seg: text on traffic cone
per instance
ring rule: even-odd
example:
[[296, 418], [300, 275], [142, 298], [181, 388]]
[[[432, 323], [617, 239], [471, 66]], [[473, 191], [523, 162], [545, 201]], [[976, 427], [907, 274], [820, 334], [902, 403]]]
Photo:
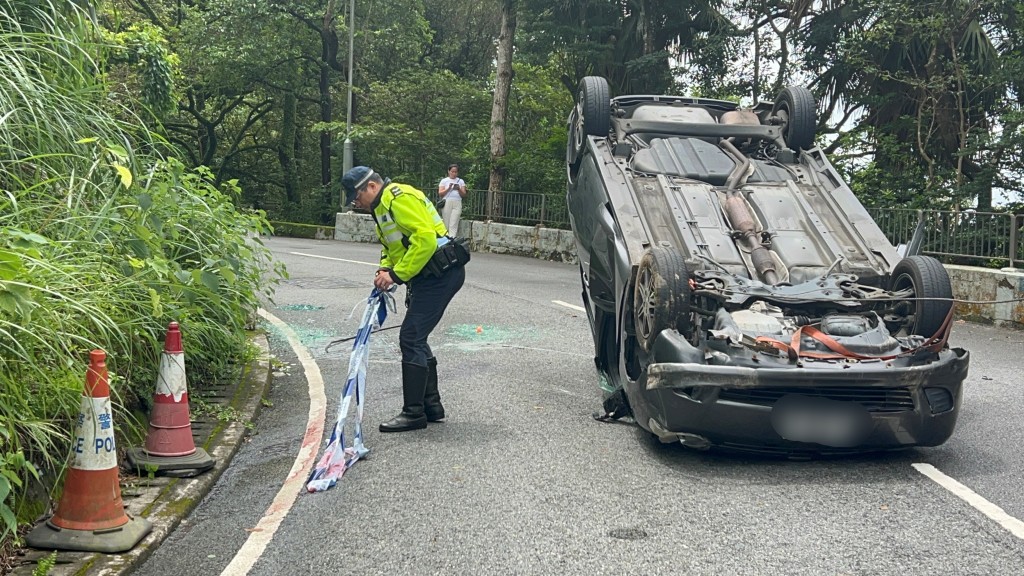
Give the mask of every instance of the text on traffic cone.
[[72, 444], [72, 461], [65, 480], [63, 495], [51, 522], [61, 528], [77, 530], [103, 530], [120, 526], [127, 523], [130, 518], [125, 514], [120, 492], [117, 457], [112, 418], [108, 377], [104, 350], [93, 350], [90, 355], [90, 365], [87, 371], [86, 382]]

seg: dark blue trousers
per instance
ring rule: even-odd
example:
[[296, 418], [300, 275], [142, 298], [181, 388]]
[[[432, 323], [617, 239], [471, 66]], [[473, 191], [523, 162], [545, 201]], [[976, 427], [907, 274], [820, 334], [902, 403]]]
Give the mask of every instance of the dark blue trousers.
[[439, 322], [451, 300], [464, 284], [465, 276], [464, 266], [450, 269], [440, 277], [428, 276], [424, 274], [417, 275], [407, 283], [408, 297], [408, 307], [400, 330], [399, 341], [403, 362], [426, 367], [428, 358], [434, 357], [428, 343], [428, 337]]

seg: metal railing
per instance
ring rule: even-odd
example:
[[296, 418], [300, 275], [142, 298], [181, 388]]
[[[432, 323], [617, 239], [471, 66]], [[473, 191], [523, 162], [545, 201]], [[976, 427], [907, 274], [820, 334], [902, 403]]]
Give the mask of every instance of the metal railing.
[[[868, 211], [893, 245], [909, 243], [919, 222], [924, 222], [921, 253], [938, 257], [946, 263], [1004, 267], [1024, 267], [1024, 214], [980, 212], [971, 209], [960, 211], [924, 210], [893, 208], [875, 208]], [[495, 193], [493, 213], [487, 214], [487, 190], [471, 190], [463, 204], [463, 218], [514, 224], [544, 226], [565, 229], [569, 227], [568, 210], [563, 196], [507, 191]]]
[[567, 229], [569, 225], [568, 213], [564, 194], [558, 196], [547, 194], [504, 191], [494, 193], [492, 211], [488, 215], [488, 190], [470, 189], [463, 201], [462, 217], [466, 219], [485, 220], [502, 223]]
[[1015, 267], [1024, 267], [1024, 215], [992, 212], [978, 212], [972, 209], [959, 211], [903, 209], [899, 208], [869, 209], [870, 214], [893, 245], [909, 243], [919, 223], [923, 223], [921, 253], [938, 257], [947, 263]]
[[[1024, 267], [1024, 214], [981, 212], [971, 209], [960, 211], [927, 210], [892, 208], [875, 208], [868, 211], [893, 245], [909, 243], [919, 223], [923, 222], [922, 253], [937, 257], [947, 263], [1003, 267]], [[463, 205], [463, 218], [524, 225], [534, 225], [565, 229], [569, 227], [568, 212], [564, 196], [508, 191], [497, 192], [493, 196], [493, 214], [487, 214], [487, 190], [469, 190]]]

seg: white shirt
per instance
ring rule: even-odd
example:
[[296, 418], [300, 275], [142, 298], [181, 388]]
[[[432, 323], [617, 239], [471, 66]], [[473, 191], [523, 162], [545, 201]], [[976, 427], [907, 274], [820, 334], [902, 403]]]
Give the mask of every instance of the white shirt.
[[[448, 199], [457, 199], [462, 200], [459, 191], [465, 184], [464, 180], [460, 178], [454, 178], [444, 177], [439, 184], [439, 190], [445, 190], [444, 194], [441, 198]], [[456, 185], [455, 187], [451, 187], [452, 183]]]

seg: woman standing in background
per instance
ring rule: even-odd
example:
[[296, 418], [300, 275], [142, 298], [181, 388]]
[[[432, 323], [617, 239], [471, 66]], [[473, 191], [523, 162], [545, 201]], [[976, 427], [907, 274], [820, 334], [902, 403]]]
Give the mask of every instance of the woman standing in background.
[[466, 183], [458, 176], [459, 166], [453, 163], [448, 166], [447, 176], [440, 181], [438, 189], [438, 198], [445, 201], [442, 210], [442, 217], [449, 235], [453, 237], [458, 236], [458, 229], [462, 208], [462, 200], [467, 194]]

